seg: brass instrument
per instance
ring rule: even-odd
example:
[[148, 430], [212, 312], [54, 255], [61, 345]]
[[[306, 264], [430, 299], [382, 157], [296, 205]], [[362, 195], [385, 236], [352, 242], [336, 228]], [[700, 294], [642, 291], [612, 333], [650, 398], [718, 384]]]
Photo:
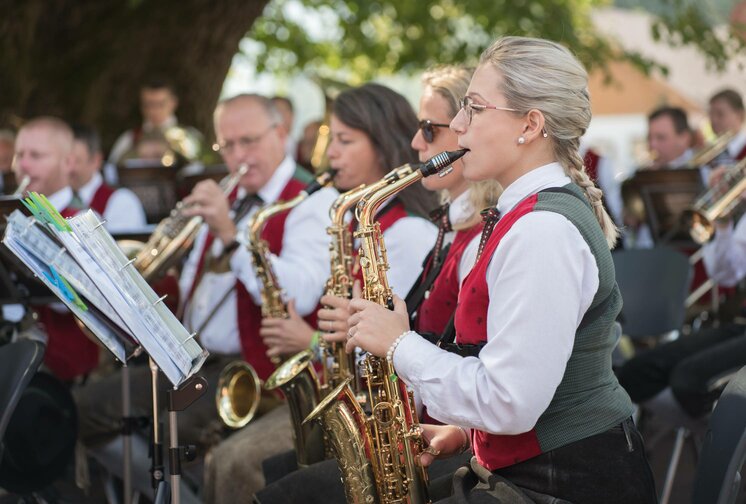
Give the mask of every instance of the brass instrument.
[[746, 159], [737, 163], [727, 172], [716, 186], [708, 190], [697, 199], [691, 208], [684, 212], [684, 219], [689, 228], [692, 239], [699, 244], [703, 244], [711, 239], [715, 231], [715, 221], [728, 218], [742, 202], [741, 195], [746, 189]]
[[[351, 231], [345, 221], [346, 213], [352, 208], [367, 194], [374, 192], [391, 183], [411, 173], [412, 169], [411, 165], [405, 165], [392, 171], [377, 182], [369, 185], [362, 185], [346, 192], [338, 197], [330, 208], [331, 225], [327, 229], [327, 233], [331, 236], [330, 253], [331, 274], [326, 285], [325, 294], [348, 299], [352, 298], [353, 274], [353, 239]], [[323, 383], [323, 389], [327, 391], [336, 387], [348, 378], [352, 377], [351, 385], [355, 393], [359, 392], [359, 382], [356, 376], [354, 355], [345, 353], [344, 343], [333, 343], [329, 345], [322, 343]]]
[[737, 135], [738, 131], [734, 130], [729, 130], [720, 135], [711, 143], [697, 151], [687, 163], [684, 167], [689, 168], [697, 168], [701, 166], [708, 165], [720, 154], [725, 150], [732, 139]]
[[[190, 249], [203, 221], [202, 217], [197, 216], [191, 217], [184, 216], [183, 211], [187, 207], [180, 201], [167, 217], [160, 222], [147, 242], [136, 255], [134, 264], [145, 280], [150, 281], [164, 274], [182, 258]], [[235, 188], [240, 180], [248, 171], [248, 166], [244, 164], [239, 167], [237, 172], [223, 179], [220, 184], [224, 194], [229, 195]]]
[[[290, 358], [269, 377], [264, 385], [265, 390], [281, 389], [286, 397], [294, 420], [296, 450], [299, 464], [306, 465], [308, 460], [316, 459], [315, 443], [309, 441], [313, 438], [311, 429], [302, 425], [303, 418], [318, 403], [320, 387], [316, 373], [311, 363], [312, 356], [307, 350]], [[246, 239], [256, 273], [262, 284], [262, 300], [261, 309], [262, 317], [287, 318], [288, 314], [282, 291], [271, 263], [269, 245], [260, 235], [269, 218], [295, 207], [316, 191], [332, 183], [335, 171], [329, 170], [320, 175], [293, 199], [268, 205], [255, 213], [250, 220], [246, 232]], [[260, 400], [262, 384], [252, 367], [244, 362], [230, 364], [221, 372], [216, 400], [219, 414], [226, 425], [240, 427], [247, 424], [256, 413]]]
[[[349, 386], [349, 378], [329, 394], [304, 421], [319, 420], [339, 462], [348, 503], [374, 503], [382, 504], [405, 503], [411, 504], [428, 502], [427, 489], [427, 474], [419, 464], [418, 458], [423, 449], [423, 442], [412, 395], [401, 380], [396, 377], [393, 367], [386, 359], [368, 355], [365, 360], [365, 374], [370, 400], [371, 417], [366, 416]], [[399, 177], [376, 192], [366, 194], [357, 205], [356, 213], [360, 227], [355, 236], [361, 239], [360, 258], [364, 281], [363, 298], [393, 309], [393, 296], [386, 277], [388, 266], [386, 251], [379, 225], [374, 219], [377, 210], [387, 199], [426, 176], [445, 171], [449, 165], [466, 152], [466, 150], [438, 154], [426, 163], [409, 169], [409, 174]]]

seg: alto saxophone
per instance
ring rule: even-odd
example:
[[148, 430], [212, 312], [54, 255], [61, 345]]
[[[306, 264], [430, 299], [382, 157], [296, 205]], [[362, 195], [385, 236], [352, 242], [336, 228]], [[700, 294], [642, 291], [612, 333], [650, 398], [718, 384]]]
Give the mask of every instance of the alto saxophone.
[[[348, 503], [365, 503], [392, 504], [396, 503], [421, 504], [429, 501], [427, 491], [427, 475], [417, 460], [423, 449], [423, 440], [412, 396], [386, 359], [368, 355], [365, 359], [365, 376], [368, 386], [371, 416], [366, 416], [349, 386], [349, 378], [329, 394], [305, 420], [319, 420], [339, 462]], [[438, 154], [426, 163], [415, 167], [374, 193], [367, 193], [358, 204], [356, 212], [360, 228], [355, 235], [362, 241], [359, 258], [364, 280], [363, 298], [393, 309], [393, 295], [386, 276], [388, 262], [379, 223], [373, 221], [377, 211], [386, 200], [424, 177], [437, 173], [447, 173], [449, 165], [467, 151], [456, 151]]]
[[[352, 298], [352, 290], [354, 273], [353, 240], [352, 233], [345, 221], [346, 214], [351, 209], [367, 194], [371, 193], [400, 178], [411, 172], [411, 165], [406, 165], [394, 170], [375, 183], [357, 187], [342, 194], [338, 197], [330, 208], [331, 225], [327, 229], [327, 234], [331, 235], [330, 252], [331, 275], [326, 284], [325, 294], [347, 299]], [[357, 394], [359, 382], [356, 378], [354, 354], [346, 354], [343, 343], [335, 343], [327, 344], [322, 341], [320, 344], [322, 352], [323, 384], [322, 389], [326, 392], [338, 386], [348, 378], [352, 377], [351, 385]]]
[[[312, 365], [313, 355], [307, 350], [295, 355], [286, 361], [269, 377], [264, 385], [265, 390], [281, 389], [287, 399], [293, 425], [295, 446], [299, 465], [304, 466], [323, 458], [323, 447], [320, 442], [321, 433], [303, 425], [302, 420], [318, 403], [320, 396], [320, 387], [318, 378]], [[262, 284], [261, 295], [262, 300], [261, 309], [262, 317], [285, 318], [289, 316], [283, 297], [283, 291], [279, 284], [271, 262], [271, 255], [267, 241], [261, 238], [261, 233], [268, 219], [282, 212], [292, 209], [313, 193], [333, 182], [335, 171], [328, 170], [320, 174], [317, 178], [295, 197], [285, 202], [277, 202], [261, 209], [253, 215], [247, 227], [247, 244], [256, 273]], [[252, 368], [246, 362], [232, 368], [240, 376], [246, 376], [246, 373], [253, 373], [252, 378], [254, 382], [249, 388], [258, 386], [259, 380]], [[229, 374], [221, 374], [221, 383], [231, 383], [237, 381]], [[238, 405], [247, 411], [255, 412], [256, 406]], [[230, 391], [225, 391], [223, 396], [230, 397], [236, 396]], [[260, 399], [250, 396], [255, 402]]]
[[[134, 265], [146, 281], [155, 279], [166, 273], [170, 267], [174, 266], [189, 250], [203, 222], [203, 218], [198, 216], [190, 217], [184, 216], [183, 211], [189, 207], [180, 201], [166, 218], [160, 222], [146, 244], [141, 247], [135, 258]], [[244, 164], [238, 167], [237, 172], [221, 180], [220, 185], [225, 195], [229, 195], [235, 188], [243, 175], [247, 174], [248, 166]], [[128, 248], [132, 245], [128, 243]]]

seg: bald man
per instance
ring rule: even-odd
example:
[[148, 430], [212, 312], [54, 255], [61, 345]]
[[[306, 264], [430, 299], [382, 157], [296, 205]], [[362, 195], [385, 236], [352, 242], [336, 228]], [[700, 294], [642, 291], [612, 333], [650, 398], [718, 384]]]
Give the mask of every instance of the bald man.
[[[14, 170], [18, 182], [28, 175], [30, 180], [27, 190], [44, 194], [55, 208], [65, 217], [71, 217], [77, 214], [82, 208], [73, 204], [73, 192], [68, 182], [73, 163], [73, 132], [65, 122], [53, 117], [40, 117], [28, 121], [21, 129], [16, 137]], [[33, 307], [39, 316], [39, 321], [48, 338], [44, 361], [46, 366], [59, 378], [64, 381], [71, 381], [87, 374], [98, 365], [98, 346], [84, 335], [67, 309], [49, 306]]]

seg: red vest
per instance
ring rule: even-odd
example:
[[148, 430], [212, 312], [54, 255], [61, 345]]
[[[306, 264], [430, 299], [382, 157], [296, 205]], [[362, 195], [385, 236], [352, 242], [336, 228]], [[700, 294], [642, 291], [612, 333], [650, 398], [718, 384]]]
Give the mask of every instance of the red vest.
[[[401, 200], [395, 199], [382, 209], [376, 217], [376, 221], [380, 224], [381, 235], [396, 222], [401, 219], [408, 216], [408, 214]], [[362, 286], [362, 268], [359, 267], [357, 256], [358, 256], [358, 252], [357, 248], [354, 252], [354, 262], [355, 266], [354, 271], [354, 275], [355, 279], [360, 281]]]
[[736, 161], [740, 161], [746, 158], [746, 145], [744, 145], [744, 146], [741, 150], [737, 155], [736, 157]]
[[[74, 315], [68, 311], [60, 313], [47, 306], [33, 307], [39, 317], [39, 321], [45, 329], [48, 337], [44, 360], [45, 365], [50, 369], [55, 376], [64, 381], [68, 381], [91, 372], [98, 365], [99, 353], [99, 346], [86, 336], [77, 324]], [[59, 213], [66, 218], [74, 216], [79, 211], [65, 208]]]
[[463, 253], [473, 238], [481, 232], [483, 226], [481, 222], [475, 226], [457, 232], [445, 258], [441, 270], [430, 289], [429, 293], [422, 302], [418, 310], [415, 331], [420, 332], [427, 332], [437, 334], [442, 334], [449, 322], [456, 308], [460, 286], [458, 271]]
[[[502, 238], [517, 220], [532, 210], [537, 201], [537, 195], [533, 195], [520, 203], [497, 223], [485, 246], [481, 256], [463, 282], [455, 317], [456, 343], [476, 344], [487, 341], [487, 316], [489, 297], [486, 274], [491, 258]], [[534, 430], [519, 435], [496, 435], [474, 429], [472, 433], [472, 444], [475, 455], [480, 464], [492, 470], [512, 465], [539, 455], [541, 450], [536, 434]]]
[[590, 178], [596, 184], [598, 180], [598, 165], [600, 160], [600, 156], [592, 149], [588, 149], [584, 157], [584, 163], [586, 172]]
[[114, 193], [114, 189], [102, 182], [93, 197], [90, 203], [89, 207], [100, 215], [103, 216], [107, 206], [109, 200]]

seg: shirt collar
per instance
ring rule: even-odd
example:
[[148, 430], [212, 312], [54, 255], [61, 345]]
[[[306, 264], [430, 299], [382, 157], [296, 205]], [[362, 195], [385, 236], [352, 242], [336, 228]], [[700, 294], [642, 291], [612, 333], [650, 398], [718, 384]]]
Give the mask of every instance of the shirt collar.
[[73, 192], [69, 185], [58, 191], [47, 197], [47, 198], [52, 205], [58, 212], [62, 211], [68, 207], [72, 201], [73, 197]]
[[[263, 204], [268, 204], [273, 203], [278, 200], [283, 190], [292, 177], [295, 172], [296, 166], [292, 158], [285, 157], [266, 184], [258, 191], [258, 195], [262, 200]], [[237, 194], [238, 198], [242, 198], [246, 196], [247, 192], [244, 188], [240, 187]]]
[[[178, 126], [178, 121], [174, 114], [172, 115], [163, 122], [158, 128], [162, 131], [165, 131], [172, 127]], [[152, 122], [146, 121], [143, 124], [143, 131], [151, 131], [155, 129], [155, 127]]]
[[470, 198], [470, 189], [468, 189], [449, 203], [449, 219], [452, 225], [457, 225], [466, 222], [474, 216], [475, 210]]
[[561, 187], [570, 183], [571, 179], [566, 175], [562, 166], [557, 161], [549, 164], [533, 169], [516, 180], [506, 188], [498, 199], [497, 207], [503, 216], [515, 207], [519, 202], [532, 195], [544, 189], [551, 187]]
[[685, 151], [677, 158], [671, 161], [668, 165], [672, 168], [677, 168], [682, 167], [687, 164], [687, 163], [693, 156], [693, 150], [690, 148]]
[[99, 188], [103, 182], [102, 175], [98, 172], [93, 174], [92, 178], [77, 191], [80, 198], [85, 205], [85, 206], [89, 206], [96, 192]]
[[729, 143], [727, 147], [727, 151], [731, 158], [735, 159], [741, 151], [746, 145], [746, 130], [741, 129], [737, 134]]

